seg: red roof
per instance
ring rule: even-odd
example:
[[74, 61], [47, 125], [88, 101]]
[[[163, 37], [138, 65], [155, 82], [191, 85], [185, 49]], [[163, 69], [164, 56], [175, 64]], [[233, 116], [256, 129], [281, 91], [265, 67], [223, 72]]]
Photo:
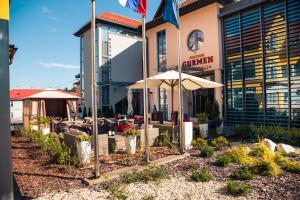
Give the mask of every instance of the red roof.
[[11, 90], [10, 91], [10, 100], [21, 100], [27, 97], [40, 92], [44, 90], [38, 89], [13, 89]]
[[96, 18], [115, 23], [127, 26], [135, 28], [138, 28], [141, 24], [142, 23], [136, 20], [132, 19], [122, 16], [113, 13], [107, 12], [100, 14], [96, 16]]

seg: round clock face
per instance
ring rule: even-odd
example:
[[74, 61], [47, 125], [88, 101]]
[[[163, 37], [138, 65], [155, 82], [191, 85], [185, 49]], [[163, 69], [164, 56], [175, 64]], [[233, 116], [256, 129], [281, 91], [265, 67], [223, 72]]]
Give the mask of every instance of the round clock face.
[[204, 36], [202, 31], [198, 30], [195, 30], [191, 32], [188, 37], [188, 49], [191, 51], [196, 52], [203, 46], [204, 40]]

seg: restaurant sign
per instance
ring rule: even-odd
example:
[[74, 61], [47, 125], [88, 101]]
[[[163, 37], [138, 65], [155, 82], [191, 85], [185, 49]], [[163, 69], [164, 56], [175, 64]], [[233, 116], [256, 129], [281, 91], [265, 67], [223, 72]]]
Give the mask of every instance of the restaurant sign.
[[206, 70], [212, 68], [212, 64], [214, 60], [214, 57], [212, 56], [206, 56], [203, 54], [199, 54], [197, 55], [191, 56], [190, 55], [189, 60], [183, 62], [182, 65], [182, 66], [187, 67], [198, 67], [202, 70]]

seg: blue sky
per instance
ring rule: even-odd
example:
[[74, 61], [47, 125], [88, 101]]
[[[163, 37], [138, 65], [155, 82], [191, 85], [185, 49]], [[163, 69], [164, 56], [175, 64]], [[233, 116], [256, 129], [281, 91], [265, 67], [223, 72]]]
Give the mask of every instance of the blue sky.
[[[19, 87], [24, 88], [60, 88], [71, 87], [75, 79], [74, 76], [79, 73], [79, 39], [72, 34], [90, 19], [90, 0], [12, 0], [10, 10], [10, 43], [15, 45], [19, 48], [14, 58], [14, 62], [10, 67], [10, 78], [11, 88]], [[140, 16], [132, 11], [122, 7], [117, 0], [96, 0], [96, 15], [105, 12], [112, 12], [140, 20]], [[147, 21], [151, 20], [160, 3], [160, 0], [148, 0], [148, 12]]]

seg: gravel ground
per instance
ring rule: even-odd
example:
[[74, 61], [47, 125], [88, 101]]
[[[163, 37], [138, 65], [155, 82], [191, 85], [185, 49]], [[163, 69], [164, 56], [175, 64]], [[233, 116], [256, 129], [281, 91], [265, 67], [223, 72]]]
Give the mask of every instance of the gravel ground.
[[[253, 199], [253, 196], [244, 196], [235, 198], [231, 196], [225, 195], [222, 189], [226, 182], [220, 182], [212, 181], [205, 183], [196, 183], [188, 181], [183, 177], [174, 177], [167, 180], [163, 180], [159, 182], [151, 182], [147, 184], [143, 183], [136, 183], [128, 185], [122, 190], [126, 196], [128, 196], [127, 200], [142, 200], [147, 198], [151, 199], [162, 200], [184, 200], [195, 199], [199, 200], [203, 199], [218, 200], [220, 199], [225, 200], [235, 199], [238, 200], [249, 199]], [[100, 199], [113, 199], [113, 196], [105, 190], [96, 190], [92, 188], [87, 189], [73, 190], [69, 192], [56, 193], [48, 194], [36, 200], [45, 200], [54, 199], [58, 200], [85, 199], [93, 200]]]

